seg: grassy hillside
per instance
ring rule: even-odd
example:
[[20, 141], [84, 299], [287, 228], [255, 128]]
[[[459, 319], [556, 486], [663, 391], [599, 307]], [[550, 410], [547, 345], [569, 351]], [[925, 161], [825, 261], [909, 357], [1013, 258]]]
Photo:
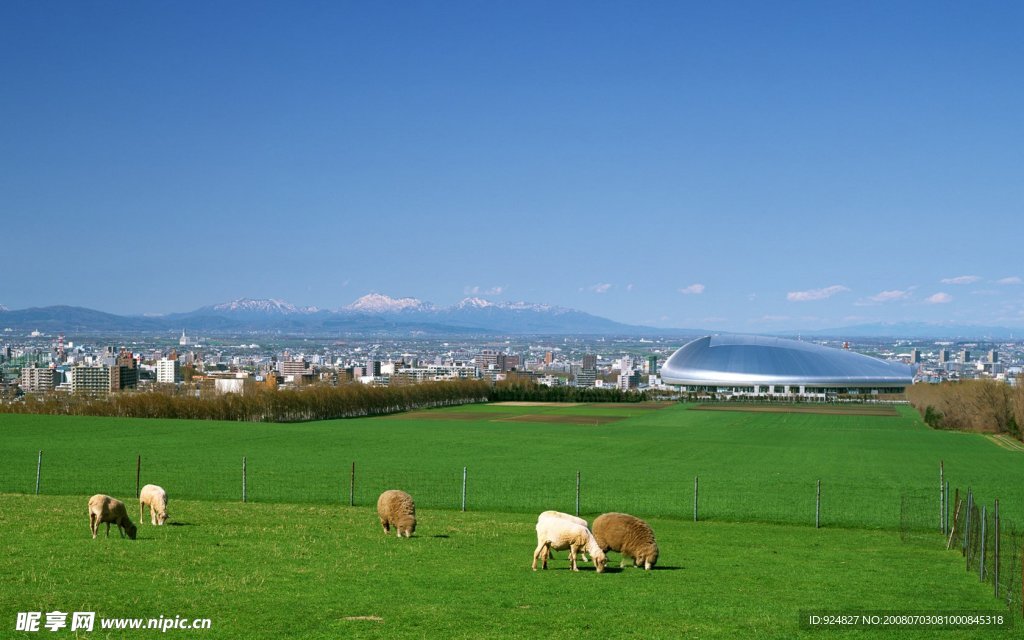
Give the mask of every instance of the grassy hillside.
[[692, 518], [694, 476], [700, 476], [700, 519], [813, 524], [816, 480], [822, 480], [822, 516], [825, 526], [926, 529], [939, 527], [938, 464], [942, 459], [952, 486], [972, 487], [981, 500], [1001, 499], [1006, 517], [1024, 520], [1024, 458], [980, 435], [932, 431], [909, 409], [894, 417], [695, 411], [679, 405], [661, 409], [599, 405], [534, 407], [489, 405], [365, 419], [291, 424], [266, 424], [11, 415], [0, 416], [0, 492], [34, 492], [37, 450], [43, 449], [43, 494], [88, 495], [99, 491], [122, 497], [134, 495], [136, 455], [142, 455], [142, 480], [167, 486], [173, 497], [209, 500], [240, 500], [242, 456], [247, 456], [249, 500], [263, 502], [348, 503], [350, 464], [356, 461], [356, 505], [371, 505], [382, 488], [401, 487], [411, 491], [423, 507], [455, 509], [460, 506], [462, 467], [468, 467], [468, 509], [528, 513], [550, 508], [575, 510], [575, 471], [581, 473], [581, 510], [585, 515], [619, 509], [653, 517]]
[[[210, 618], [212, 629], [197, 632], [171, 631], [96, 632], [89, 637], [110, 637], [497, 638], [520, 637], [766, 638], [819, 637], [820, 631], [800, 631], [798, 612], [811, 609], [900, 610], [972, 609], [1000, 612], [988, 587], [963, 570], [958, 553], [945, 552], [932, 534], [902, 538], [894, 532], [651, 519], [663, 554], [655, 571], [618, 570], [615, 553], [608, 573], [597, 575], [588, 564], [577, 575], [567, 570], [563, 552], [546, 572], [529, 570], [535, 539], [532, 514], [468, 513], [421, 508], [416, 536], [408, 540], [382, 536], [372, 508], [328, 505], [252, 504], [171, 500], [172, 527], [141, 526], [138, 539], [89, 538], [84, 496], [0, 496], [0, 636], [27, 637], [13, 632], [17, 611], [94, 611], [98, 617]], [[884, 637], [935, 638], [935, 631], [884, 632]], [[979, 631], [943, 631], [943, 639], [979, 637]], [[1014, 631], [985, 631], [985, 638], [1019, 637]], [[843, 637], [880, 637], [880, 631], [844, 632]], [[72, 637], [67, 628], [53, 637]]]

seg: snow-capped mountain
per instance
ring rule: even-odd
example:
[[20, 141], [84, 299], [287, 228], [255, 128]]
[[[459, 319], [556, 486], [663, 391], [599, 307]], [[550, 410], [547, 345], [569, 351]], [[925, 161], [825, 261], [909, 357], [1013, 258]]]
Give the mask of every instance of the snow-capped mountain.
[[228, 302], [214, 305], [206, 308], [218, 313], [229, 312], [254, 313], [275, 313], [283, 315], [305, 313], [314, 313], [319, 310], [315, 307], [306, 307], [300, 308], [290, 303], [276, 299], [259, 299], [241, 298]]
[[389, 313], [413, 311], [430, 311], [434, 309], [433, 305], [411, 297], [393, 298], [386, 295], [375, 293], [371, 293], [361, 297], [343, 309], [343, 311], [366, 313]]

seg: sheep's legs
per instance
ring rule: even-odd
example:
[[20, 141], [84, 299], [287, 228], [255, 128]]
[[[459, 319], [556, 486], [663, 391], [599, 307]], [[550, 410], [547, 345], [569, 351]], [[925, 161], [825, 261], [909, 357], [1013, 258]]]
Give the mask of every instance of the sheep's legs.
[[569, 550], [570, 566], [572, 571], [578, 571], [577, 559], [578, 547], [572, 545]]
[[90, 529], [93, 539], [97, 538], [98, 530], [98, 519], [95, 515], [90, 512]]
[[542, 568], [546, 570], [547, 569], [548, 551], [548, 546], [546, 542], [541, 542], [535, 551], [533, 557], [532, 570], [536, 571], [537, 560], [543, 557]]
[[384, 534], [387, 535], [390, 533], [390, 529], [389, 522], [382, 520], [381, 519], [381, 523], [383, 530]]

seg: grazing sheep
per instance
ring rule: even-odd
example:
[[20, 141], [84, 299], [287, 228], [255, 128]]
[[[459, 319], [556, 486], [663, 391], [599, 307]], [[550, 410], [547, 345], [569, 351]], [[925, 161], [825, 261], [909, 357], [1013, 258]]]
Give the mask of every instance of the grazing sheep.
[[643, 566], [645, 570], [649, 570], [656, 564], [659, 552], [653, 531], [646, 522], [632, 515], [621, 513], [607, 513], [595, 518], [593, 532], [599, 547], [606, 552], [610, 550], [620, 552], [623, 558], [619, 566], [624, 566], [626, 556], [632, 558], [635, 566]]
[[168, 517], [167, 510], [167, 495], [164, 489], [156, 485], [148, 484], [141, 488], [139, 496], [140, 512], [140, 525], [143, 521], [144, 509], [147, 504], [150, 508], [151, 520], [151, 524], [155, 526], [163, 525]]
[[99, 525], [107, 522], [106, 534], [109, 538], [110, 523], [115, 523], [118, 527], [122, 538], [127, 534], [130, 539], [136, 540], [137, 528], [130, 520], [124, 503], [109, 496], [101, 494], [96, 494], [89, 499], [89, 509], [90, 529], [94, 540], [97, 536]]
[[416, 528], [415, 505], [412, 497], [406, 492], [394, 489], [386, 491], [380, 495], [377, 504], [378, 515], [385, 534], [389, 534], [391, 525], [395, 525], [397, 537], [410, 537]]
[[536, 526], [538, 544], [533, 556], [532, 570], [536, 571], [537, 560], [542, 558], [542, 568], [547, 569], [548, 557], [551, 550], [560, 550], [569, 549], [569, 556], [570, 566], [573, 571], [579, 571], [575, 557], [578, 551], [585, 549], [589, 552], [597, 570], [598, 574], [604, 571], [606, 558], [589, 529], [579, 524], [558, 518], [540, 518]]
[[[560, 519], [575, 523], [589, 528], [589, 524], [585, 519], [566, 513], [553, 510], [549, 510], [541, 513], [538, 517], [538, 522], [544, 518], [553, 518]], [[589, 562], [590, 560], [584, 550], [580, 552], [584, 562]], [[549, 549], [548, 553], [552, 559], [554, 558], [554, 554]]]

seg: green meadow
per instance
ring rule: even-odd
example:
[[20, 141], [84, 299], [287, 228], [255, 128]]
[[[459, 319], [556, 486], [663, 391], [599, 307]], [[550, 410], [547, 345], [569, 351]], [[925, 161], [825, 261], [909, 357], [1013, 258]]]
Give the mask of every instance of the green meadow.
[[[181, 637], [591, 637], [807, 637], [829, 631], [799, 629], [799, 612], [807, 610], [911, 611], [958, 610], [1009, 611], [954, 551], [946, 551], [939, 527], [939, 460], [952, 487], [972, 488], [983, 504], [999, 497], [1005, 523], [1024, 522], [1024, 453], [1001, 447], [982, 435], [932, 431], [908, 408], [888, 416], [693, 410], [685, 405], [473, 406], [373, 418], [290, 424], [267, 424], [14, 415], [0, 415], [0, 637], [30, 637], [13, 631], [18, 611], [93, 611], [104, 617], [199, 617], [212, 619], [211, 630], [166, 632]], [[581, 516], [624, 510], [650, 521], [662, 552], [656, 571], [619, 570], [616, 553], [606, 574], [568, 572], [563, 552], [547, 572], [530, 570], [536, 512], [549, 509], [574, 512], [578, 471]], [[104, 492], [126, 501], [133, 521], [137, 457], [143, 483], [161, 484], [170, 494], [170, 526], [140, 525], [138, 541], [89, 536], [85, 504], [90, 495]], [[411, 540], [383, 537], [372, 507], [381, 490], [402, 487], [416, 497], [419, 525]], [[935, 630], [844, 631], [851, 637], [934, 637]], [[821, 528], [815, 529], [815, 490], [822, 485]], [[96, 632], [91, 637], [131, 637], [161, 632]], [[943, 638], [978, 637], [978, 630], [941, 631]], [[40, 496], [34, 495], [38, 451], [43, 450]], [[243, 455], [249, 503], [241, 503]], [[466, 513], [461, 512], [463, 467], [466, 471]], [[1020, 637], [996, 629], [983, 637]], [[693, 521], [695, 476], [699, 522]]]
[[[160, 484], [178, 499], [241, 500], [243, 456], [246, 460], [248, 500], [258, 502], [329, 503], [372, 505], [383, 488], [403, 487], [427, 508], [461, 508], [463, 467], [467, 468], [467, 509], [529, 513], [550, 508], [575, 511], [577, 470], [580, 475], [580, 511], [587, 514], [619, 509], [649, 516], [693, 519], [694, 483], [698, 477], [698, 517], [703, 520], [814, 524], [817, 480], [822, 482], [821, 515], [823, 526], [934, 530], [939, 527], [939, 463], [953, 488], [971, 489], [987, 505], [999, 497], [1007, 517], [1024, 521], [1024, 457], [980, 435], [930, 430], [906, 407], [895, 417], [695, 411], [682, 406], [654, 409], [618, 405], [544, 406], [480, 405], [375, 418], [286, 424], [277, 424], [13, 415], [0, 415], [0, 492], [34, 493], [38, 450], [42, 450], [41, 494], [134, 496], [137, 456], [141, 456], [142, 482]], [[355, 490], [350, 486], [352, 463], [356, 466]]]
[[[73, 637], [69, 631], [14, 634], [17, 611], [86, 611], [102, 617], [210, 619], [211, 629], [199, 631], [96, 631], [80, 637], [315, 638], [622, 638], [772, 638], [819, 637], [832, 631], [799, 629], [799, 614], [805, 610], [982, 610], [1005, 613], [986, 586], [962, 569], [959, 554], [945, 551], [935, 535], [905, 539], [890, 531], [831, 529], [745, 523], [703, 523], [651, 518], [663, 554], [655, 570], [619, 569], [615, 553], [608, 571], [597, 575], [589, 564], [573, 574], [562, 551], [546, 571], [529, 569], [535, 541], [532, 515], [418, 509], [419, 526], [411, 540], [383, 536], [371, 507], [173, 500], [173, 526], [141, 525], [137, 540], [89, 536], [84, 497], [0, 495], [0, 567], [1, 637]], [[933, 630], [839, 632], [845, 637], [936, 637]], [[1012, 630], [940, 632], [942, 638], [1018, 638]]]

